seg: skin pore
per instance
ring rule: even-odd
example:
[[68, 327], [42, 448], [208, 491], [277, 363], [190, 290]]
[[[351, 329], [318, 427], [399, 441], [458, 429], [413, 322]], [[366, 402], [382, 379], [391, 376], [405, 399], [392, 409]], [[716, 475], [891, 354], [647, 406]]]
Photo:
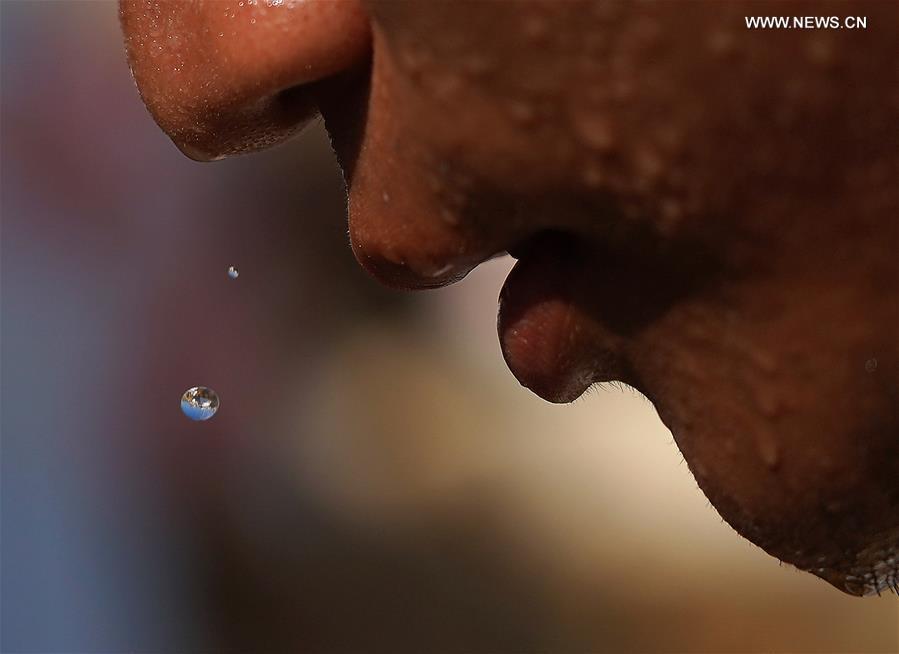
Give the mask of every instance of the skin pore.
[[[895, 66], [899, 19], [894, 3], [550, 2], [265, 1], [185, 3], [178, 0], [121, 0], [121, 15], [129, 62], [144, 101], [158, 123], [186, 155], [205, 160], [257, 150], [289, 138], [320, 111], [347, 179], [351, 245], [360, 263], [383, 283], [399, 288], [431, 288], [456, 281], [481, 262], [507, 250], [519, 260], [501, 292], [498, 332], [503, 355], [516, 379], [549, 402], [571, 402], [593, 383], [620, 379], [650, 398], [711, 503], [738, 532], [774, 556], [858, 596], [899, 585], [899, 132], [899, 70]], [[748, 30], [744, 15], [839, 16], [867, 16], [867, 30]]]

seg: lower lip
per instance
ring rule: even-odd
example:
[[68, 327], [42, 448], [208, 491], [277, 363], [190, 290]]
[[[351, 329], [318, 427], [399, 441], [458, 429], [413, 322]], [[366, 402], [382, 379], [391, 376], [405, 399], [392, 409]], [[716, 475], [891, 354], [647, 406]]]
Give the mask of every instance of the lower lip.
[[570, 402], [578, 397], [595, 381], [589, 349], [590, 322], [581, 310], [578, 291], [583, 278], [584, 262], [583, 255], [571, 239], [564, 236], [545, 234], [533, 238], [509, 252], [519, 260], [507, 279], [500, 296], [498, 331], [503, 355], [509, 367], [520, 383], [547, 401], [558, 403]]

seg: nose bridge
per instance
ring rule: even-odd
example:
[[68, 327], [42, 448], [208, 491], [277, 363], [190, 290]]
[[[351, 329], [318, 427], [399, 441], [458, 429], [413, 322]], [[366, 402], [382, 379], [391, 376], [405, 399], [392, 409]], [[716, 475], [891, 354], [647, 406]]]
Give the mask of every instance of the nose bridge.
[[370, 52], [369, 20], [356, 0], [303, 0], [228, 0], [202, 3], [179, 0], [120, 0], [120, 15], [129, 62], [141, 95], [158, 124], [190, 158], [206, 160], [261, 149], [287, 138], [301, 128], [316, 111], [315, 83], [338, 74], [365, 60]]

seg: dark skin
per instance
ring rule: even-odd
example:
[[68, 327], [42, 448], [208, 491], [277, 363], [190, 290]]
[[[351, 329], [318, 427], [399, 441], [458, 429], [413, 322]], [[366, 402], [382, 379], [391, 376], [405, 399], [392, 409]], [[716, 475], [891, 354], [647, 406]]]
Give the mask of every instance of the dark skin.
[[[121, 14], [129, 60], [144, 101], [159, 124], [189, 157], [210, 159], [257, 150], [290, 137], [320, 111], [347, 179], [351, 243], [359, 262], [383, 283], [400, 288], [428, 288], [454, 282], [487, 258], [508, 251], [519, 259], [501, 293], [499, 336], [504, 358], [519, 381], [549, 402], [569, 402], [595, 382], [621, 380], [650, 398], [710, 501], [735, 530], [773, 555], [858, 596], [899, 585], [899, 132], [899, 69], [895, 66], [899, 19], [894, 2], [786, 2], [782, 3], [452, 2], [206, 2], [121, 0]], [[743, 16], [867, 16], [867, 30], [747, 30]]]

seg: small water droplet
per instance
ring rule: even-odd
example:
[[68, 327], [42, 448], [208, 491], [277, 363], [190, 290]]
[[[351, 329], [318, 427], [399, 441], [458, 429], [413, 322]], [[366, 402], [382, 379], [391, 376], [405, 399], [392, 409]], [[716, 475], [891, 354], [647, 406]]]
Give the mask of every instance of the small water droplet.
[[872, 357], [865, 362], [865, 368], [866, 372], [871, 373], [877, 370], [878, 362], [876, 358]]
[[205, 421], [212, 417], [218, 410], [220, 403], [219, 398], [213, 389], [202, 386], [199, 386], [188, 389], [182, 396], [181, 401], [181, 408], [184, 414], [193, 421]]
[[237, 279], [239, 275], [239, 270], [234, 266], [230, 266], [228, 269], [227, 273], [230, 279]]

